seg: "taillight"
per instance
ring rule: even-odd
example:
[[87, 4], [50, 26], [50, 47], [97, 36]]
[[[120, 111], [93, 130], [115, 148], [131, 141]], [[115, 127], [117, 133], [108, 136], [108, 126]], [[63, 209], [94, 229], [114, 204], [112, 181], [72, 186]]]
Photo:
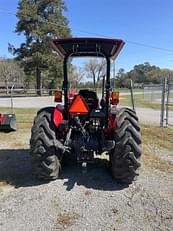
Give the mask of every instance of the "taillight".
[[117, 105], [119, 102], [119, 92], [112, 92], [111, 95], [111, 102], [109, 102], [113, 105]]
[[57, 102], [62, 102], [62, 91], [55, 91], [54, 94], [54, 101]]

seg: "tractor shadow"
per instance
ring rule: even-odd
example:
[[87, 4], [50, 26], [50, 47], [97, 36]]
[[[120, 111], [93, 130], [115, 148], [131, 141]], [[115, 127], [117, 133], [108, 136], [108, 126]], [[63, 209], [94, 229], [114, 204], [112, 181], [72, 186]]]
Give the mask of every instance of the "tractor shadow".
[[[110, 191], [121, 190], [129, 186], [127, 185], [118, 183], [112, 178], [110, 170], [108, 161], [104, 159], [96, 159], [95, 163], [92, 164], [88, 164], [87, 169], [83, 169], [81, 165], [74, 163], [67, 164], [63, 164], [61, 173], [60, 174], [60, 178], [53, 182], [58, 185], [58, 181], [63, 181], [67, 191], [72, 190], [76, 185], [80, 185], [84, 186], [89, 189], [92, 188], [92, 189]], [[25, 187], [37, 186], [49, 183], [47, 181], [39, 180], [32, 176], [32, 172], [31, 170], [29, 150], [27, 149], [20, 149], [12, 150], [0, 150], [0, 187], [3, 181], [8, 185], [12, 185], [14, 188]]]
[[83, 165], [74, 163], [75, 164], [67, 164], [63, 166], [63, 169], [60, 178], [65, 180], [64, 185], [65, 187], [66, 185], [66, 190], [69, 191], [73, 189], [76, 185], [80, 186], [80, 185], [84, 186], [89, 189], [93, 189], [106, 191], [110, 191], [121, 190], [128, 187], [128, 185], [126, 184], [122, 184], [115, 181], [112, 177], [108, 161], [104, 159], [96, 159], [94, 163], [90, 164], [88, 164], [86, 168], [82, 168], [82, 166]]

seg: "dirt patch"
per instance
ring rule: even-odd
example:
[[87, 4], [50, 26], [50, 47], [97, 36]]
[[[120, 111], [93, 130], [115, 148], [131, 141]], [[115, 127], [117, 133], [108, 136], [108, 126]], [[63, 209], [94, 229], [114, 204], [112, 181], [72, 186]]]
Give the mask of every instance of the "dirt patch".
[[58, 215], [57, 221], [58, 225], [59, 225], [66, 229], [67, 228], [74, 225], [79, 217], [79, 215], [75, 213], [71, 213], [67, 211], [64, 211]]

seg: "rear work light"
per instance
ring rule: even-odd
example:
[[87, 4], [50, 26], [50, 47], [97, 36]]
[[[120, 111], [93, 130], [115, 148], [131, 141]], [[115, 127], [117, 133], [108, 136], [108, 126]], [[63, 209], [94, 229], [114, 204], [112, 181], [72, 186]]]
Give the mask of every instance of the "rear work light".
[[119, 92], [112, 92], [111, 95], [111, 102], [109, 102], [113, 105], [117, 105], [119, 102]]
[[54, 101], [57, 102], [62, 102], [62, 91], [55, 91], [54, 94]]

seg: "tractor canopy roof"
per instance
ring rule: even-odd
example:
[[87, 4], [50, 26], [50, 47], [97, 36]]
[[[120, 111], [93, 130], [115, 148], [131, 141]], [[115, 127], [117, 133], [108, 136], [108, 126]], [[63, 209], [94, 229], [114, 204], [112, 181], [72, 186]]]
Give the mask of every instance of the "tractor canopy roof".
[[98, 38], [67, 38], [63, 39], [55, 39], [51, 41], [51, 45], [54, 50], [63, 58], [70, 56], [75, 57], [91, 56], [98, 57], [105, 57], [113, 59], [115, 59], [124, 45], [124, 41], [120, 39], [116, 39]]

